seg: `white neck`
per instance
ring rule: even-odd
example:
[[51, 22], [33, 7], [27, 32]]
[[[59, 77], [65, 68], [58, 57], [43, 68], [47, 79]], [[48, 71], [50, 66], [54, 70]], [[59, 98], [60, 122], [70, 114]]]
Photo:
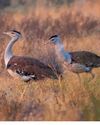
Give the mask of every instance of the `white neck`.
[[4, 56], [4, 57], [5, 64], [6, 68], [9, 61], [12, 57], [13, 56], [12, 49], [13, 46], [16, 41], [17, 41], [18, 37], [16, 36], [17, 37], [13, 37], [8, 44], [6, 48]]
[[63, 54], [64, 52], [64, 45], [59, 41], [57, 42], [55, 47], [57, 52]]
[[61, 59], [68, 61], [66, 62], [70, 64], [71, 62], [71, 55], [69, 54], [70, 53], [64, 50], [64, 46], [60, 40], [56, 43], [56, 45], [55, 50], [56, 48], [56, 53], [59, 57], [59, 55], [63, 58]]

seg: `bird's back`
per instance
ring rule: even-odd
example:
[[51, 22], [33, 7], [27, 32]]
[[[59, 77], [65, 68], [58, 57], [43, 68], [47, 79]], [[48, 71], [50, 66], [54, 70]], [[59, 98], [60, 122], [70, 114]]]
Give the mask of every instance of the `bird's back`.
[[38, 79], [45, 78], [46, 77], [57, 78], [57, 77], [51, 68], [43, 63], [36, 59], [35, 59], [28, 57], [27, 57], [16, 56], [12, 57], [8, 63], [7, 68], [8, 69], [15, 71], [19, 70], [22, 71], [27, 72], [25, 73], [33, 74], [34, 73]]
[[99, 67], [100, 65], [100, 56], [97, 55], [93, 53], [86, 51], [78, 51], [74, 52], [70, 52], [70, 53], [72, 57], [72, 62], [79, 63], [87, 66], [88, 67]]

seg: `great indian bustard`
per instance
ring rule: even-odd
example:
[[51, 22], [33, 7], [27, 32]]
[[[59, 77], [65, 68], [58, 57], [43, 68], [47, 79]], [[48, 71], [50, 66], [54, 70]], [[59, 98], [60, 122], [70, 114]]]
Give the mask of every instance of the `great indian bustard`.
[[55, 36], [52, 36], [49, 38], [50, 42], [54, 44], [55, 46], [56, 53], [58, 57], [61, 57], [59, 58], [63, 61], [63, 65], [64, 63], [68, 69], [68, 70], [72, 71], [72, 72], [77, 74], [79, 77], [80, 79], [79, 73], [84, 73], [82, 72], [90, 73], [92, 75], [92, 79], [94, 78], [94, 74], [92, 73], [92, 69], [95, 68], [100, 67], [100, 56], [97, 55], [88, 51], [80, 51], [72, 52], [68, 52], [64, 50], [64, 47], [59, 36], [57, 35], [53, 35]]
[[11, 39], [6, 48], [4, 56], [5, 66], [10, 75], [14, 77], [19, 77], [24, 81], [28, 81], [33, 79], [35, 80], [44, 79], [45, 77], [52, 78], [57, 78], [55, 74], [51, 68], [38, 60], [30, 57], [22, 56], [14, 56], [12, 50], [12, 48], [15, 42], [21, 37], [21, 33], [15, 30], [11, 30], [7, 32], [5, 32], [3, 33], [11, 37]]

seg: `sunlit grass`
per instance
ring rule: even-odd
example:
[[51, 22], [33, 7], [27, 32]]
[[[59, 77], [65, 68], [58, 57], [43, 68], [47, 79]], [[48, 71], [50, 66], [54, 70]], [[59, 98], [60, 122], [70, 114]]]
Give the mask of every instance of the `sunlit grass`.
[[[63, 74], [63, 78], [58, 80], [49, 79], [45, 79], [37, 82], [33, 81], [29, 83], [25, 83], [21, 80], [12, 78], [7, 72], [4, 67], [4, 63], [3, 59], [4, 51], [9, 39], [4, 36], [0, 41], [0, 57], [1, 62], [0, 67], [0, 120], [100, 120], [100, 68], [92, 70], [96, 77], [90, 82], [91, 75], [86, 73], [80, 74], [81, 82], [79, 80], [76, 74], [70, 72], [65, 69], [66, 72]], [[58, 34], [60, 35], [63, 42], [66, 50], [70, 51], [87, 50], [95, 53], [100, 56], [100, 45], [99, 47], [100, 38], [98, 29], [100, 25], [100, 16], [99, 12], [100, 8], [98, 3], [93, 3], [89, 2], [81, 7], [79, 12], [78, 4], [76, 3], [69, 7], [65, 5], [60, 6], [62, 7], [57, 8], [53, 6], [47, 8], [43, 5], [36, 6], [36, 8], [27, 8], [28, 11], [23, 13], [22, 11], [17, 12], [17, 11], [12, 12], [12, 10], [6, 12], [1, 15], [0, 26], [1, 26], [0, 31], [1, 35], [2, 32], [10, 29], [15, 29], [21, 31], [23, 38], [19, 40], [14, 47], [13, 50], [16, 55], [25, 55], [33, 57], [38, 59], [46, 64], [50, 66], [56, 71], [60, 72], [61, 68], [60, 63], [57, 59], [53, 45], [49, 44], [44, 45], [44, 43], [48, 42], [48, 39], [51, 35]], [[91, 11], [91, 5], [93, 9]]]

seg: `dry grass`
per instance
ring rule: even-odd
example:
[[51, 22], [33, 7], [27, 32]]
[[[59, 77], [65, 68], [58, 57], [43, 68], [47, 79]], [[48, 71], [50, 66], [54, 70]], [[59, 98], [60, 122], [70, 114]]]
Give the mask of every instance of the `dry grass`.
[[[81, 74], [82, 82], [83, 83], [79, 83], [77, 76], [73, 73], [67, 72], [63, 75], [63, 81], [47, 79], [43, 81], [33, 82], [29, 85], [19, 80], [15, 79], [8, 75], [8, 74], [4, 68], [3, 56], [5, 48], [7, 44], [8, 38], [5, 37], [0, 39], [1, 40], [0, 45], [0, 58], [1, 62], [0, 67], [0, 120], [100, 120], [100, 69], [94, 69], [93, 71], [96, 75], [95, 79], [89, 83], [88, 81], [91, 76], [86, 74]], [[49, 37], [54, 34], [59, 34], [61, 37], [65, 46], [66, 50], [70, 51], [79, 50], [88, 50], [97, 54], [100, 55], [100, 38], [99, 34], [100, 26], [100, 9], [99, 5], [100, 1], [98, 0], [95, 3], [91, 2], [84, 3], [80, 6], [77, 2], [73, 4], [69, 7], [67, 5], [63, 5], [59, 8], [55, 7], [47, 7], [43, 5], [38, 5], [34, 8], [31, 7], [26, 9], [26, 12], [16, 11], [12, 12], [11, 10], [7, 12], [3, 12], [0, 16], [0, 35], [2, 32], [13, 28], [21, 31], [24, 39], [20, 40], [14, 47], [14, 53], [21, 55], [26, 55], [31, 56], [40, 60], [49, 65], [54, 66], [57, 71], [60, 71], [60, 66], [55, 54], [54, 47], [51, 45], [42, 45], [47, 42]], [[24, 94], [23, 93], [26, 86], [27, 88]], [[93, 8], [91, 11], [91, 7]]]

